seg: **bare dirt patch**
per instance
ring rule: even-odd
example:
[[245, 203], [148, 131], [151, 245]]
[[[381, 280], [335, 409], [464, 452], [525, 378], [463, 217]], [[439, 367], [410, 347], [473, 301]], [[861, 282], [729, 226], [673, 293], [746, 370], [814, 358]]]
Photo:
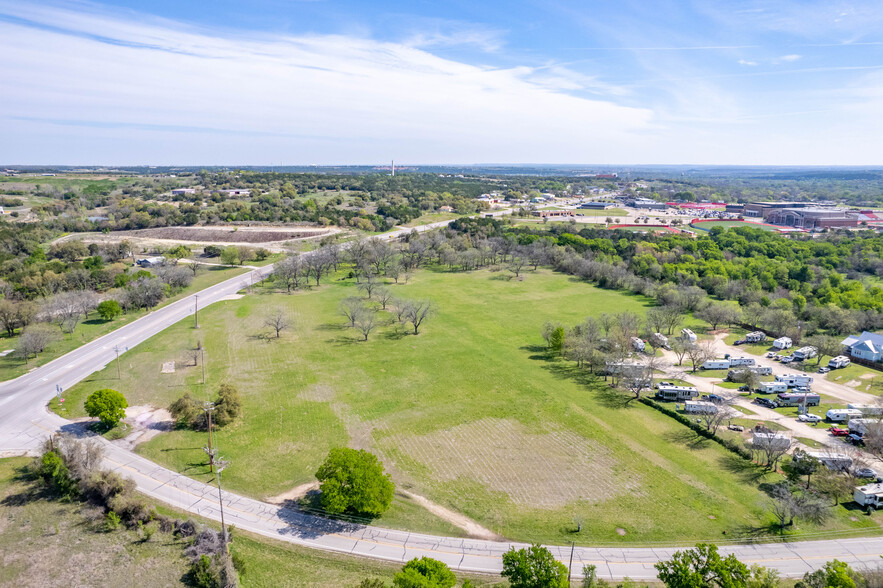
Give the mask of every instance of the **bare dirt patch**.
[[874, 378], [878, 375], [877, 374], [869, 373], [865, 373], [867, 374], [862, 374], [858, 377], [863, 380], [869, 380]]
[[557, 508], [576, 500], [602, 501], [626, 493], [640, 492], [640, 476], [616, 472], [617, 460], [605, 446], [570, 431], [557, 429], [544, 433], [531, 433], [517, 421], [489, 418], [420, 436], [399, 436], [389, 439], [405, 454], [428, 467], [434, 479], [452, 481], [462, 478], [477, 481], [491, 490], [506, 493], [515, 504], [543, 508]]
[[435, 503], [422, 496], [403, 490], [399, 490], [399, 493], [413, 501], [435, 515], [444, 520], [465, 531], [469, 537], [486, 540], [497, 541], [503, 540], [503, 537], [483, 527], [471, 519], [460, 513], [453, 511]]
[[174, 419], [168, 410], [164, 408], [156, 408], [149, 405], [137, 405], [126, 408], [126, 418], [122, 421], [133, 430], [124, 438], [113, 442], [131, 450], [137, 445], [148, 441], [161, 433], [169, 431], [174, 427]]
[[168, 374], [175, 373], [175, 364], [174, 360], [169, 362], [165, 362], [162, 364], [161, 373]]
[[282, 504], [291, 501], [296, 501], [305, 496], [310, 492], [318, 490], [320, 486], [319, 481], [313, 481], [296, 486], [289, 490], [275, 496], [266, 498], [266, 501], [273, 504]]

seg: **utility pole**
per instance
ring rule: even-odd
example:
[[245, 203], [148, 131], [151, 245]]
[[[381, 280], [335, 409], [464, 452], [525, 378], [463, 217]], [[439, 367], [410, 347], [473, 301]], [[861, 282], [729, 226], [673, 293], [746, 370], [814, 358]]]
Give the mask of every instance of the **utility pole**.
[[195, 318], [194, 328], [199, 328], [198, 317], [198, 294], [195, 294], [195, 316], [194, 314]]
[[568, 566], [568, 584], [572, 583], [571, 582], [572, 572], [572, 566], [575, 544], [576, 543], [572, 541], [571, 551], [570, 558]]
[[122, 380], [121, 379], [121, 372], [119, 354], [120, 353], [119, 346], [114, 346], [114, 350], [116, 354], [116, 361], [118, 373], [118, 379]]
[[221, 487], [221, 473], [230, 462], [219, 460], [217, 470], [217, 482], [219, 493], [219, 501], [222, 530], [222, 538], [224, 545], [225, 553], [229, 556], [229, 547], [227, 531], [224, 520], [223, 501]]
[[203, 448], [209, 457], [210, 472], [214, 472], [214, 456], [215, 452], [212, 447], [212, 421], [211, 417], [212, 413], [215, 409], [215, 406], [213, 402], [204, 402], [204, 410], [207, 416], [208, 428], [208, 447]]

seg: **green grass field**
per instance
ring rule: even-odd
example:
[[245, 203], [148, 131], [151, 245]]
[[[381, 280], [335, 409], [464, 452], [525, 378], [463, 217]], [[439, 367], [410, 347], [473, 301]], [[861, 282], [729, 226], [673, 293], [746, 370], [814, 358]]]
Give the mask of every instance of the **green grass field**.
[[713, 220], [709, 221], [704, 221], [690, 225], [692, 228], [703, 231], [709, 231], [714, 227], [719, 226], [725, 229], [740, 227], [746, 227], [756, 228], [770, 232], [778, 232], [775, 227], [768, 225], [744, 221], [728, 220]]
[[[0, 358], [0, 381], [10, 380], [46, 363], [147, 314], [144, 310], [129, 312], [112, 321], [104, 321], [94, 311], [89, 318], [80, 324], [72, 335], [63, 334], [59, 331], [60, 338], [36, 358], [32, 358], [27, 362], [12, 353]], [[190, 286], [162, 303], [163, 306], [213, 285], [246, 272], [247, 268], [234, 268], [214, 266], [206, 266], [195, 278]], [[4, 331], [0, 339], [0, 351], [16, 348], [18, 336], [9, 338]]]
[[883, 395], [883, 373], [854, 363], [844, 368], [833, 370], [826, 375], [827, 379], [842, 384], [848, 385], [860, 391], [877, 395]]
[[415, 227], [442, 221], [451, 220], [458, 218], [462, 215], [449, 212], [436, 212], [424, 214], [401, 226], [408, 227]]
[[619, 208], [612, 208], [604, 210], [582, 209], [577, 209], [574, 213], [584, 216], [616, 217], [624, 217], [629, 214], [626, 210]]
[[[526, 274], [524, 281], [509, 280], [500, 272], [484, 270], [467, 273], [421, 271], [406, 285], [391, 286], [400, 298], [432, 298], [438, 310], [416, 337], [393, 325], [385, 325], [361, 343], [336, 312], [341, 298], [358, 294], [354, 283], [339, 276], [316, 289], [285, 295], [268, 291], [211, 306], [202, 313], [198, 332], [185, 320], [125, 354], [123, 380], [116, 380], [115, 368], [106, 369], [66, 393], [68, 416], [81, 415], [83, 398], [96, 388], [113, 387], [123, 392], [131, 404], [166, 406], [187, 391], [207, 400], [222, 381], [235, 384], [244, 396], [244, 418], [214, 435], [217, 448], [232, 462], [225, 475], [229, 489], [260, 498], [274, 496], [310, 480], [329, 449], [337, 444], [361, 447], [378, 453], [399, 486], [466, 515], [507, 538], [562, 543], [611, 544], [720, 539], [724, 529], [729, 539], [770, 522], [758, 484], [772, 478], [648, 406], [633, 402], [563, 360], [548, 357], [539, 332], [547, 319], [574, 325], [589, 315], [627, 310], [644, 313], [649, 299], [602, 289], [547, 271]], [[206, 479], [202, 433], [176, 431], [155, 438], [139, 449], [145, 456], [195, 478]], [[399, 501], [377, 524], [418, 531], [445, 532], [451, 525]], [[208, 386], [200, 385], [200, 368], [183, 368], [172, 374], [160, 374], [160, 366], [193, 348], [199, 339], [207, 346]], [[295, 327], [277, 340], [268, 338], [263, 317], [279, 306], [295, 318]], [[828, 526], [838, 530], [874, 527], [862, 518], [854, 522], [840, 512]], [[573, 533], [576, 519], [582, 520], [582, 533]]]

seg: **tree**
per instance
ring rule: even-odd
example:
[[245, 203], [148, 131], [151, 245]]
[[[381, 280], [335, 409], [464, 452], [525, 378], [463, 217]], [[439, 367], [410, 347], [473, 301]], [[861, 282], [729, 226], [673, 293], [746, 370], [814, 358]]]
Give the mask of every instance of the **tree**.
[[431, 301], [425, 300], [419, 300], [415, 301], [404, 301], [404, 306], [403, 319], [405, 323], [410, 323], [413, 327], [415, 335], [419, 334], [419, 329], [422, 324], [434, 311]]
[[686, 353], [689, 357], [692, 365], [692, 372], [696, 372], [699, 367], [706, 361], [715, 357], [714, 341], [707, 340], [698, 343], [689, 345], [686, 349]]
[[37, 324], [26, 327], [19, 338], [16, 352], [18, 356], [25, 358], [27, 364], [31, 355], [37, 356], [39, 353], [43, 352], [45, 348], [53, 342], [58, 339], [57, 331], [48, 325], [42, 324]]
[[507, 269], [518, 278], [523, 270], [525, 265], [527, 264], [527, 258], [521, 250], [513, 252], [510, 258], [510, 261]]
[[376, 313], [371, 309], [363, 306], [357, 313], [355, 319], [355, 327], [364, 337], [364, 341], [368, 340], [369, 335], [374, 329], [376, 325]]
[[6, 331], [9, 338], [13, 337], [16, 329], [25, 327], [30, 323], [36, 313], [36, 309], [33, 303], [27, 301], [21, 302], [16, 302], [6, 299], [0, 299], [0, 324]]
[[693, 549], [675, 552], [671, 560], [660, 562], [654, 565], [658, 572], [659, 579], [669, 588], [734, 588], [747, 585], [750, 575], [749, 568], [737, 559], [733, 553], [724, 558], [719, 554], [716, 545], [700, 543]]
[[843, 346], [841, 342], [842, 338], [828, 335], [814, 335], [806, 339], [806, 344], [815, 348], [817, 352], [817, 364], [818, 366], [824, 356], [835, 356], [840, 355], [843, 350]]
[[815, 493], [807, 491], [796, 493], [792, 492], [787, 481], [774, 485], [770, 492], [770, 500], [769, 509], [779, 523], [780, 529], [793, 525], [795, 519], [805, 519], [817, 524], [823, 522], [830, 516], [830, 507], [822, 503]]
[[810, 573], [806, 573], [801, 581], [798, 581], [794, 588], [856, 588], [856, 580], [860, 580], [861, 576], [850, 568], [850, 566], [844, 562], [837, 560], [829, 561], [820, 569]]
[[384, 287], [379, 287], [374, 292], [377, 302], [381, 303], [381, 308], [385, 311], [394, 298], [392, 291], [388, 288]]
[[790, 466], [791, 471], [797, 476], [806, 476], [806, 489], [810, 488], [811, 477], [822, 465], [818, 459], [810, 455], [804, 451], [798, 448], [794, 452]]
[[127, 287], [127, 298], [130, 306], [138, 308], [151, 308], [157, 305], [162, 300], [166, 293], [167, 287], [157, 278], [140, 277], [133, 282]]
[[404, 565], [402, 571], [394, 575], [393, 584], [394, 588], [452, 588], [456, 582], [456, 577], [446, 564], [437, 560], [428, 557], [414, 558]]
[[739, 308], [731, 304], [712, 302], [696, 313], [695, 316], [711, 324], [712, 330], [716, 330], [719, 324], [732, 324], [738, 320], [739, 312]]
[[101, 318], [106, 321], [111, 321], [122, 314], [122, 309], [119, 303], [115, 300], [105, 300], [98, 304], [97, 311]]
[[224, 248], [220, 255], [220, 259], [223, 264], [228, 265], [240, 265], [241, 261], [239, 255], [239, 250], [234, 246], [229, 246]]
[[715, 435], [722, 424], [739, 415], [732, 407], [735, 403], [735, 399], [731, 396], [727, 395], [719, 395], [723, 399], [716, 401], [717, 410], [714, 412], [704, 412], [698, 416], [708, 432]]
[[852, 499], [856, 481], [851, 475], [824, 467], [816, 471], [814, 485], [816, 491], [831, 498], [834, 502], [835, 507], [843, 500]]
[[549, 335], [548, 344], [550, 350], [559, 355], [563, 353], [565, 340], [565, 331], [563, 327], [559, 326], [553, 329]]
[[275, 280], [279, 281], [286, 287], [286, 291], [290, 294], [293, 289], [298, 289], [302, 282], [306, 281], [307, 277], [308, 268], [299, 255], [291, 255], [275, 264], [272, 274]]
[[319, 286], [322, 275], [324, 275], [332, 264], [332, 259], [327, 249], [323, 247], [303, 255], [306, 257], [306, 264], [316, 281], [316, 286]]
[[513, 547], [502, 556], [503, 568], [501, 575], [508, 579], [511, 588], [566, 588], [569, 584], [567, 567], [562, 563], [554, 559], [550, 551], [537, 543], [528, 548], [517, 550]]
[[339, 309], [340, 314], [344, 316], [349, 323], [349, 327], [356, 327], [356, 320], [363, 307], [362, 300], [356, 297], [347, 297], [341, 301]]
[[317, 471], [316, 476], [320, 483], [321, 497], [321, 504], [326, 511], [336, 514], [346, 513], [371, 516], [379, 516], [388, 508], [393, 498], [394, 486], [389, 475], [384, 472], [382, 465], [376, 456], [364, 450], [356, 450], [348, 448], [334, 448]]
[[233, 386], [225, 383], [220, 386], [218, 390], [218, 396], [214, 403], [215, 407], [213, 418], [213, 422], [220, 426], [224, 426], [232, 422], [242, 414], [242, 403], [241, 396], [237, 389]]
[[264, 324], [275, 331], [276, 338], [279, 338], [282, 331], [290, 326], [290, 319], [282, 308], [277, 308], [268, 315], [264, 320]]
[[128, 405], [127, 401], [121, 393], [115, 390], [109, 389], [101, 389], [94, 392], [87, 397], [84, 406], [87, 414], [92, 417], [97, 417], [108, 430], [114, 427], [125, 417], [125, 409]]
[[359, 282], [358, 287], [359, 290], [365, 292], [368, 299], [371, 299], [373, 294], [374, 290], [380, 286], [379, 282], [374, 274], [368, 274]]
[[680, 338], [675, 338], [670, 344], [671, 349], [677, 357], [677, 364], [678, 366], [682, 365], [684, 356], [685, 356], [694, 344], [688, 340]]

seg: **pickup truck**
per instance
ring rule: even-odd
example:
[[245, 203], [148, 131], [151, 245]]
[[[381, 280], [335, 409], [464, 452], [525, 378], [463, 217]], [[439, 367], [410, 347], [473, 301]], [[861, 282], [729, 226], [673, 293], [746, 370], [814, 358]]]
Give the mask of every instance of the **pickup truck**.
[[756, 397], [754, 402], [762, 406], [773, 409], [778, 407], [777, 402], [768, 399], [763, 397]]
[[835, 426], [829, 427], [829, 431], [833, 436], [842, 437], [847, 437], [850, 433], [849, 429], [841, 428]]

